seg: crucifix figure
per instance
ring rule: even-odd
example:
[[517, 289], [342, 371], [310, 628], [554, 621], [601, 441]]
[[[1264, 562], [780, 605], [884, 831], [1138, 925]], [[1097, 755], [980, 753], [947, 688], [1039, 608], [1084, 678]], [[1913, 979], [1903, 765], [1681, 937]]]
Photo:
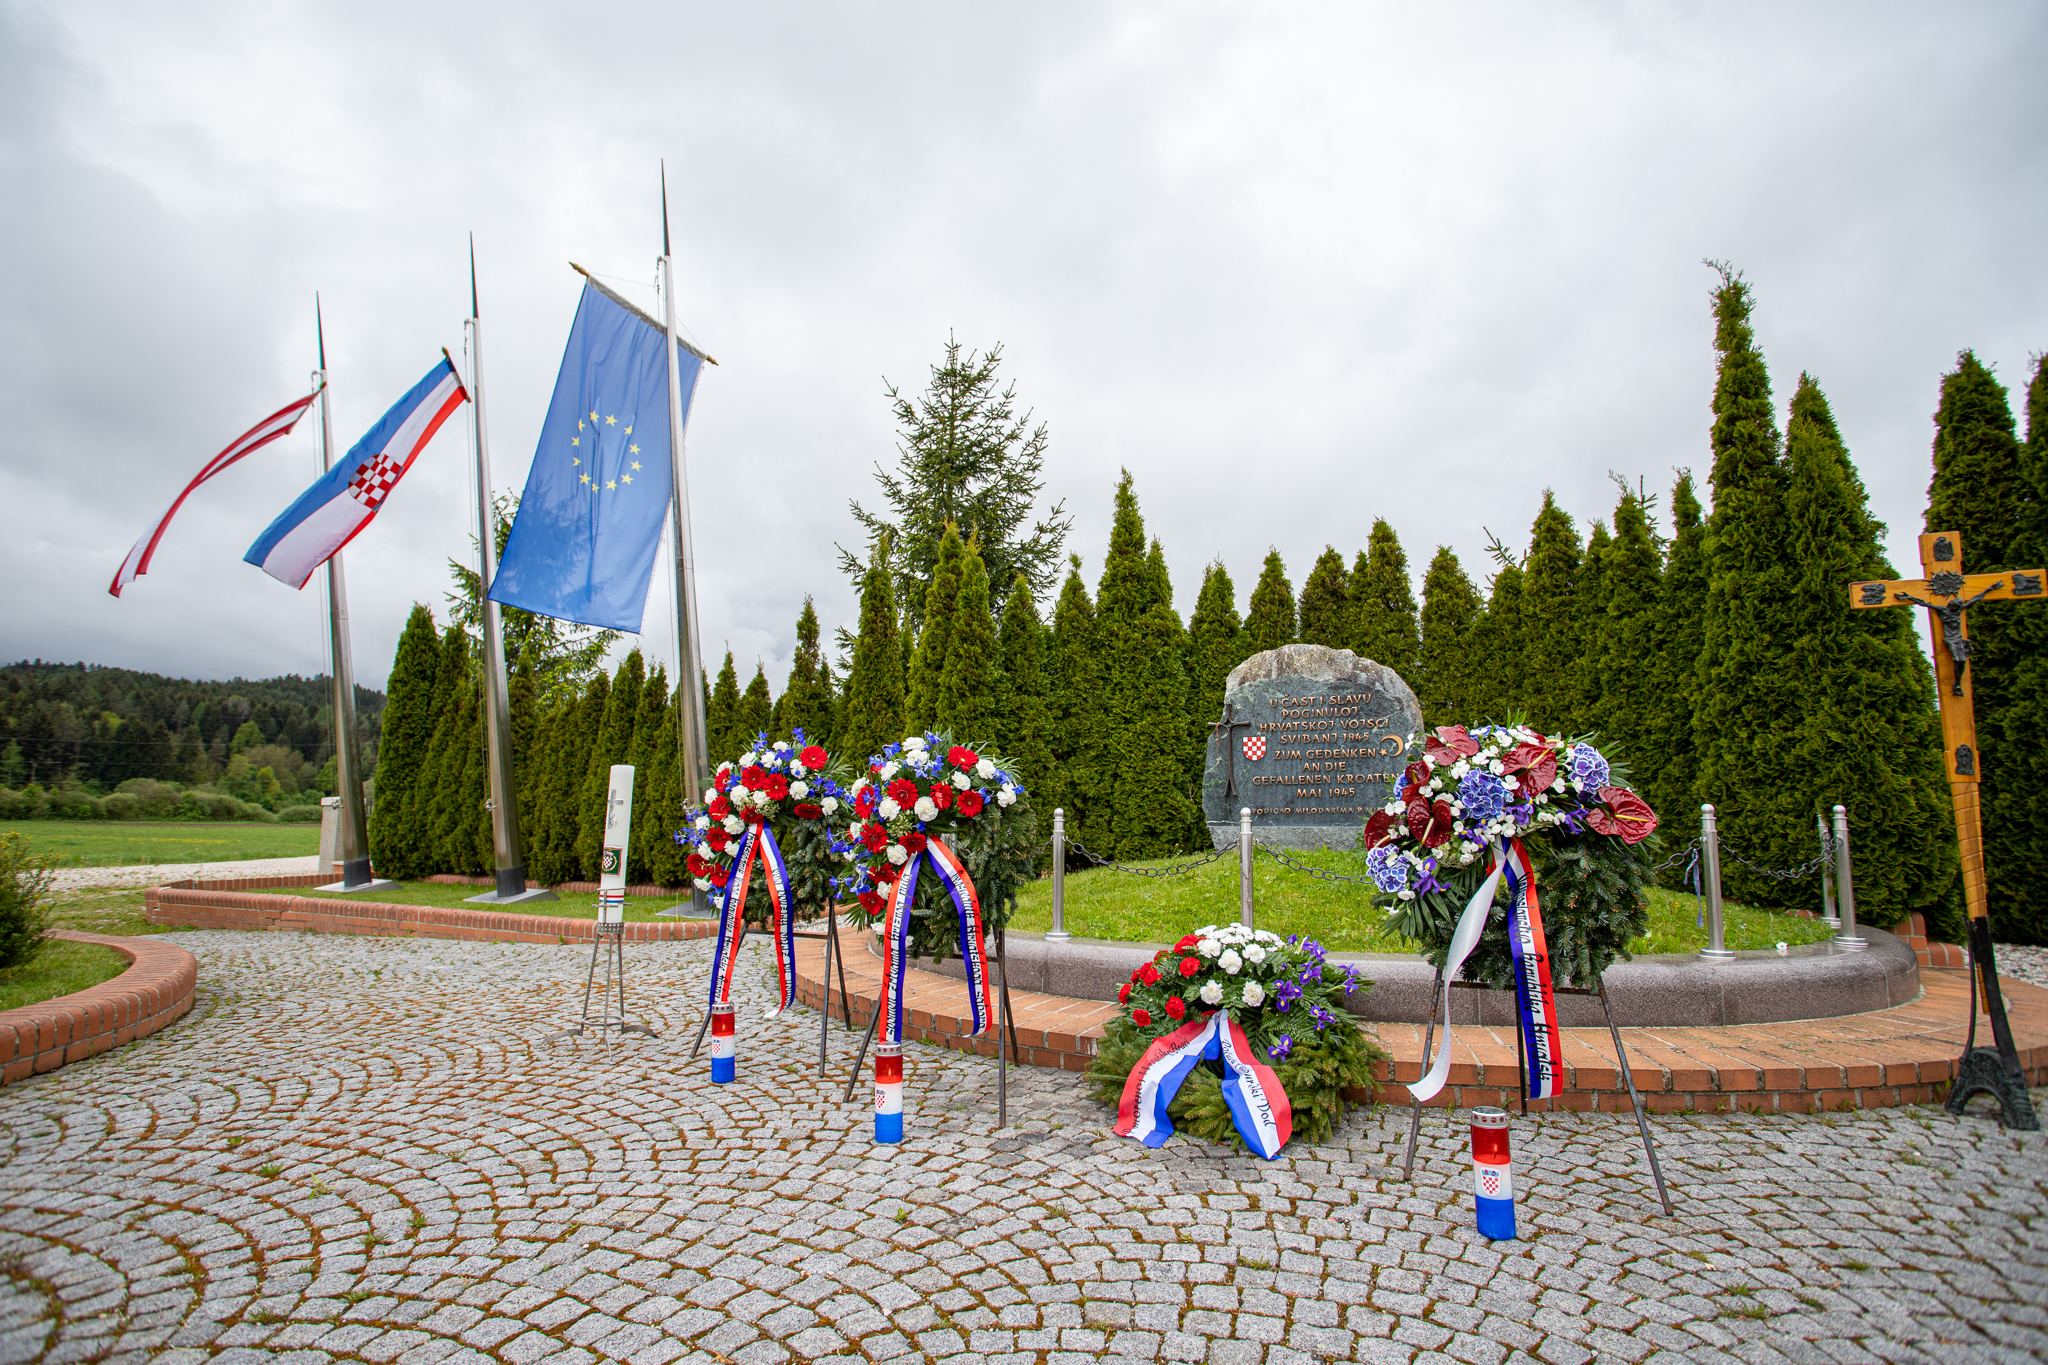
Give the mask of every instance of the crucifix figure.
[[2039, 1128], [2012, 1038], [1998, 983], [1988, 916], [1978, 788], [1982, 769], [1975, 731], [1966, 611], [1982, 603], [2045, 597], [2043, 570], [2015, 570], [2002, 574], [1961, 573], [1962, 536], [1955, 532], [1936, 532], [1920, 536], [1923, 580], [1860, 582], [1850, 584], [1850, 605], [1857, 609], [1915, 605], [1927, 609], [1940, 640], [1934, 649], [1944, 746], [1960, 848], [1974, 980], [1991, 1023], [1995, 1048], [1976, 1047], [1976, 1011], [1973, 1004], [1969, 1035], [1946, 1106], [1958, 1114], [1973, 1095], [1988, 1092], [2000, 1101], [2007, 1127], [2028, 1132]]
[[1226, 781], [1225, 796], [1237, 796], [1234, 777], [1234, 761], [1235, 757], [1234, 730], [1238, 728], [1250, 728], [1252, 722], [1234, 721], [1234, 703], [1227, 702], [1221, 719], [1210, 726], [1212, 737], [1221, 738], [1226, 767]]

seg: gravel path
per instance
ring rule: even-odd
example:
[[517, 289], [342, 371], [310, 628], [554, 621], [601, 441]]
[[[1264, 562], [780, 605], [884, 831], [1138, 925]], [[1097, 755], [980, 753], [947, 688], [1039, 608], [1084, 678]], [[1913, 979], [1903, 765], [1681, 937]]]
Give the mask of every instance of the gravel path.
[[61, 869], [54, 873], [53, 888], [61, 892], [90, 887], [145, 887], [188, 878], [224, 878], [270, 874], [298, 874], [316, 872], [319, 868], [319, 857], [311, 856], [242, 860], [225, 862]]
[[1994, 944], [1995, 965], [2000, 976], [2010, 976], [2039, 986], [2048, 987], [2048, 947]]
[[908, 1143], [874, 1147], [866, 1084], [839, 1102], [853, 1040], [834, 1026], [832, 1080], [816, 1078], [817, 1015], [761, 1019], [773, 971], [750, 943], [739, 972], [741, 1080], [718, 1088], [689, 1053], [707, 977], [707, 943], [629, 947], [631, 1009], [663, 1036], [548, 1045], [543, 1036], [577, 1008], [588, 953], [572, 947], [190, 931], [168, 937], [201, 956], [200, 998], [189, 1018], [150, 1039], [0, 1090], [0, 1361], [578, 1362], [958, 1362], [1059, 1365], [1104, 1359], [1278, 1365], [1331, 1361], [1507, 1361], [2020, 1362], [2048, 1353], [2048, 1139], [1923, 1107], [1815, 1117], [1670, 1117], [1652, 1121], [1679, 1215], [1658, 1215], [1630, 1119], [1574, 1115], [1515, 1121], [1523, 1241], [1490, 1244], [1474, 1234], [1466, 1129], [1430, 1114], [1414, 1185], [1396, 1180], [1405, 1111], [1356, 1114], [1332, 1142], [1266, 1163], [1177, 1139], [1156, 1152], [1115, 1137], [1074, 1076], [1027, 1069], [1011, 1078], [1012, 1128], [992, 1134], [993, 1063], [912, 1044], [906, 1050]]

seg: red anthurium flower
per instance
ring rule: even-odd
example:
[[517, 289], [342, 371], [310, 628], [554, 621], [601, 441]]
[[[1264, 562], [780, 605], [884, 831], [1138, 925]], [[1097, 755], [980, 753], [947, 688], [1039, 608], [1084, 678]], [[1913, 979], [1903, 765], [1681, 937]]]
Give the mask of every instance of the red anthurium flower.
[[1179, 966], [1179, 974], [1183, 977], [1192, 977], [1202, 969], [1199, 959], [1193, 956], [1186, 956], [1181, 959]]
[[1370, 850], [1389, 840], [1393, 836], [1394, 818], [1381, 809], [1376, 811], [1367, 821], [1364, 832], [1365, 847]]
[[1133, 1022], [1141, 1027], [1149, 1027], [1152, 1023], [1152, 1018], [1149, 1012], [1142, 1008], [1138, 1008], [1132, 1013]]
[[1186, 1006], [1179, 997], [1170, 997], [1165, 1004], [1165, 1011], [1171, 1019], [1178, 1021], [1183, 1017], [1186, 1011]]
[[1402, 774], [1405, 785], [1420, 787], [1427, 784], [1431, 776], [1431, 766], [1427, 761], [1419, 760], [1408, 765]]
[[1432, 737], [1425, 740], [1425, 755], [1438, 766], [1449, 766], [1459, 759], [1474, 756], [1479, 750], [1479, 745], [1463, 726], [1444, 726], [1437, 729]]
[[924, 852], [927, 846], [926, 836], [920, 833], [913, 832], [903, 836], [900, 842], [908, 854], [914, 857]]
[[1507, 773], [1520, 775], [1520, 784], [1524, 793], [1531, 796], [1548, 789], [1557, 777], [1557, 763], [1555, 754], [1548, 746], [1531, 743], [1524, 743], [1509, 751], [1501, 760]]
[[815, 772], [823, 770], [829, 764], [829, 756], [826, 749], [817, 745], [808, 745], [799, 752], [798, 759], [808, 771]]
[[1405, 818], [1410, 835], [1426, 847], [1438, 847], [1449, 839], [1454, 818], [1447, 802], [1438, 801], [1433, 804], [1419, 798], [1409, 802]]
[[1626, 844], [1634, 845], [1641, 842], [1657, 829], [1658, 819], [1653, 809], [1639, 796], [1629, 789], [1609, 786], [1600, 789], [1599, 796], [1607, 809], [1594, 808], [1587, 811], [1585, 819], [1588, 827], [1597, 833], [1621, 837]]
[[942, 811], [950, 808], [954, 802], [955, 789], [948, 783], [940, 783], [934, 785], [929, 795], [935, 806]]
[[1139, 979], [1148, 985], [1155, 984], [1161, 979], [1161, 975], [1156, 966], [1148, 962], [1140, 968], [1137, 975]]
[[1129, 998], [1132, 988], [1131, 983], [1126, 982], [1120, 989], [1119, 994], [1119, 1003], [1128, 1003]]
[[907, 809], [914, 805], [920, 794], [917, 783], [907, 778], [898, 778], [887, 786], [887, 794], [900, 808]]
[[976, 791], [970, 790], [961, 793], [958, 798], [957, 805], [959, 813], [962, 817], [973, 818], [980, 814], [984, 805], [983, 797]]

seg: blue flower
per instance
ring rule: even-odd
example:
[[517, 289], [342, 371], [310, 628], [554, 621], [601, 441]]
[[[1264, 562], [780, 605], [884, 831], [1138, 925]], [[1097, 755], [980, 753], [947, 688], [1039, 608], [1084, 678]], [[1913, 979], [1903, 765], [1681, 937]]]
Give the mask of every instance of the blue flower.
[[1572, 746], [1567, 755], [1567, 769], [1569, 776], [1587, 790], [1595, 790], [1610, 784], [1610, 764], [1598, 750], [1589, 745], [1578, 743]]
[[1268, 1049], [1270, 1058], [1275, 1061], [1283, 1060], [1290, 1054], [1293, 1044], [1293, 1040], [1290, 1035], [1282, 1035]]
[[[1390, 895], [1407, 889], [1409, 878], [1409, 864], [1392, 844], [1382, 844], [1367, 855], [1367, 869], [1379, 891]], [[1289, 942], [1294, 943], [1295, 939], [1290, 937]]]
[[1458, 791], [1466, 819], [1479, 823], [1486, 823], [1498, 819], [1507, 803], [1508, 791], [1504, 781], [1487, 771], [1471, 771], [1461, 780]]
[[1287, 1011], [1293, 1002], [1301, 998], [1303, 994], [1301, 986], [1291, 978], [1283, 977], [1278, 981], [1275, 994], [1276, 1008], [1283, 1012]]

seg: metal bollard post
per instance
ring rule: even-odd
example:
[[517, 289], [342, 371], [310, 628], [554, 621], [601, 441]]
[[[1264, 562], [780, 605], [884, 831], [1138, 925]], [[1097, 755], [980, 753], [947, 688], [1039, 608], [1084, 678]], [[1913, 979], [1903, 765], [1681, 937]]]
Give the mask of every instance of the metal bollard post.
[[1837, 896], [1841, 929], [1831, 942], [1846, 951], [1859, 952], [1868, 948], [1868, 940], [1858, 936], [1848, 835], [1848, 825], [1845, 805], [1836, 805], [1833, 809], [1837, 864], [1836, 869]]
[[1708, 946], [1699, 950], [1698, 957], [1711, 962], [1726, 962], [1735, 960], [1735, 954], [1726, 948], [1717, 824], [1714, 808], [1710, 803], [1701, 806], [1702, 818], [1702, 836], [1705, 854], [1703, 871], [1706, 883]]
[[1047, 940], [1062, 941], [1071, 938], [1064, 925], [1064, 869], [1066, 838], [1063, 808], [1054, 808], [1052, 819], [1052, 865], [1051, 869], [1053, 905], [1052, 928], [1045, 936]]
[[1816, 824], [1821, 852], [1820, 873], [1822, 904], [1822, 921], [1832, 928], [1839, 929], [1840, 919], [1836, 909], [1833, 874], [1830, 864], [1830, 840], [1825, 816], [1816, 813]]
[[1240, 812], [1239, 857], [1240, 865], [1241, 900], [1240, 915], [1241, 923], [1247, 930], [1254, 927], [1253, 858], [1252, 813], [1250, 807], [1243, 807]]

